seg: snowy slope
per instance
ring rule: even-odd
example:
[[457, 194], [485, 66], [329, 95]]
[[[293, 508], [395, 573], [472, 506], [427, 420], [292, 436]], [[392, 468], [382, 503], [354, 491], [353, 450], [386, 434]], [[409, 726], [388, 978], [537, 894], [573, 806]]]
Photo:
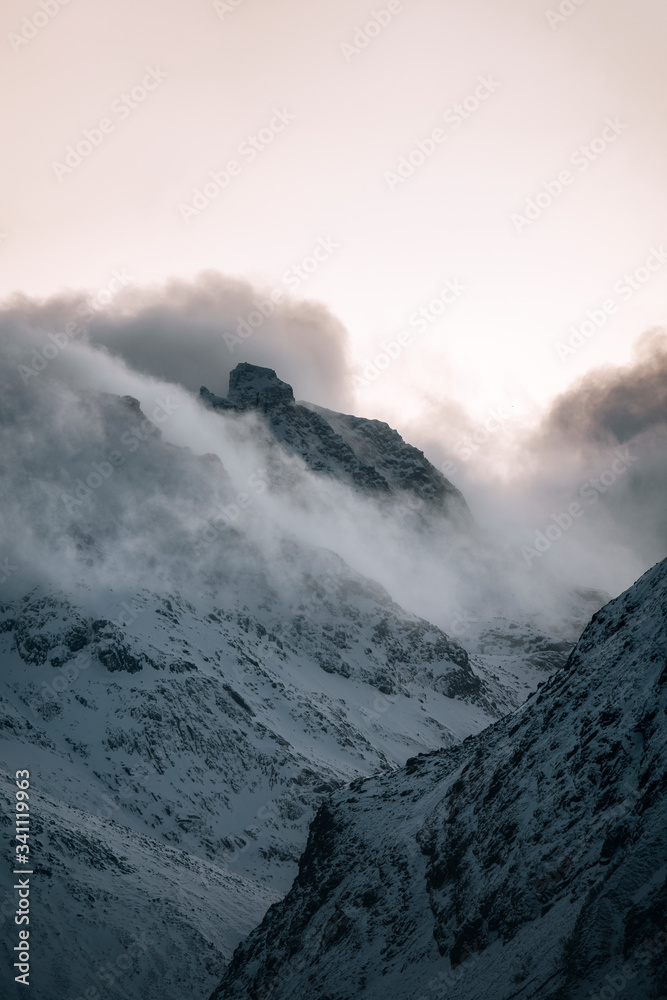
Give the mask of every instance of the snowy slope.
[[[429, 549], [434, 553], [434, 602], [452, 581], [436, 575], [441, 553], [448, 554], [460, 528], [449, 504], [454, 488], [385, 425], [342, 417], [340, 435], [321, 415], [293, 402], [293, 391], [268, 370], [241, 365], [233, 374], [229, 400], [205, 409], [192, 400], [196, 448], [168, 441], [169, 396], [156, 426], [133, 396], [71, 391], [46, 381], [32, 400], [36, 420], [15, 421], [11, 401], [4, 400], [2, 443], [16, 479], [0, 514], [6, 521], [4, 542], [17, 569], [5, 584], [0, 605], [0, 756], [6, 774], [27, 766], [35, 773], [36, 858], [40, 866], [41, 948], [36, 995], [51, 978], [65, 997], [86, 992], [91, 962], [62, 962], [62, 927], [75, 927], [80, 954], [112, 963], [124, 955], [141, 927], [154, 938], [155, 988], [138, 960], [114, 987], [119, 996], [181, 1000], [184, 982], [204, 996], [216, 985], [233, 948], [294, 879], [310, 821], [329, 793], [361, 777], [393, 771], [415, 754], [454, 745], [512, 710], [566, 658], [570, 644], [522, 618], [492, 616], [483, 606], [447, 628], [400, 606], [386, 590], [353, 567], [357, 547], [387, 567], [407, 548], [404, 593], [411, 595], [410, 569], [419, 576]], [[346, 521], [360, 520], [341, 559]], [[187, 922], [208, 958], [197, 963]], [[187, 874], [197, 869], [192, 900]]]
[[288, 1000], [354, 1000], [358, 997], [423, 1000], [446, 996], [458, 1000], [571, 1000], [620, 994], [636, 1000], [656, 1000], [667, 995], [667, 859], [666, 794], [667, 560], [595, 615], [568, 661], [520, 710], [458, 746], [412, 759], [398, 772], [355, 782], [319, 810], [291, 892], [237, 950], [214, 1000]]
[[[341, 594], [304, 597], [303, 604], [290, 608], [281, 597], [257, 590], [252, 608], [236, 600], [202, 600], [198, 607], [178, 596], [79, 593], [78, 598], [35, 592], [1, 609], [0, 657], [3, 665], [0, 756], [5, 774], [27, 766], [35, 774], [33, 806], [42, 834], [34, 844], [40, 877], [40, 945], [44, 953], [36, 979], [58, 975], [63, 997], [84, 989], [90, 962], [60, 964], [62, 925], [77, 935], [82, 955], [110, 962], [140, 928], [155, 938], [156, 993], [148, 993], [145, 962], [117, 996], [180, 997], [179, 983], [198, 984], [203, 995], [214, 986], [233, 947], [291, 882], [315, 808], [332, 790], [360, 776], [397, 767], [412, 753], [448, 745], [483, 727], [498, 713], [486, 699], [484, 683], [471, 671], [465, 650], [431, 625], [403, 612], [382, 592], [349, 573], [340, 575], [340, 589], [350, 588], [353, 604]], [[194, 869], [201, 884], [195, 923], [189, 919], [192, 900], [181, 884]], [[194, 937], [210, 949], [210, 966], [192, 960]]]
[[[30, 994], [41, 1000], [66, 1000], [90, 996], [115, 1000], [139, 997], [149, 1000], [182, 996], [194, 986], [200, 996], [213, 987], [240, 934], [247, 933], [279, 894], [256, 880], [227, 869], [225, 865], [156, 840], [107, 817], [119, 815], [112, 795], [104, 795], [99, 781], [95, 790], [105, 815], [89, 811], [90, 784], [67, 756], [62, 755], [59, 766], [69, 774], [69, 797], [88, 805], [86, 810], [52, 797], [57, 749], [41, 744], [36, 748], [4, 746], [2, 792], [10, 802], [16, 789], [6, 776], [30, 763], [32, 816], [30, 844], [34, 863], [30, 933], [35, 955], [31, 971]], [[18, 939], [14, 918], [17, 897], [8, 881], [1, 896], [2, 958], [5, 972], [12, 967], [11, 949]]]
[[297, 403], [291, 386], [281, 381], [273, 370], [241, 362], [230, 374], [228, 396], [216, 396], [205, 387], [200, 390], [201, 400], [216, 409], [235, 412], [257, 410], [263, 414], [274, 437], [291, 452], [300, 456], [313, 472], [332, 476], [361, 490], [383, 496], [407, 494], [416, 502], [423, 501], [441, 511], [457, 518], [462, 528], [472, 529], [472, 520], [462, 494], [415, 448], [403, 441], [399, 434], [384, 422], [340, 414], [309, 403]]

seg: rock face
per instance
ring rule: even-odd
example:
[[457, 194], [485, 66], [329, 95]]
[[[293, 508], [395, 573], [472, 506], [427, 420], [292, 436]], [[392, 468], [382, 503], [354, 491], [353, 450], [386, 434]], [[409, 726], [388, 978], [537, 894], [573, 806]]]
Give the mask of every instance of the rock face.
[[230, 373], [228, 397], [216, 396], [203, 386], [200, 391], [201, 400], [216, 409], [240, 412], [254, 409], [263, 414], [275, 439], [293, 453], [299, 455], [312, 471], [335, 477], [365, 491], [387, 496], [405, 494], [460, 519], [462, 527], [472, 528], [472, 519], [462, 494], [426, 459], [421, 451], [405, 443], [397, 431], [380, 421], [344, 415], [307, 403], [296, 403], [291, 386], [280, 380], [272, 369], [241, 363]]
[[[12, 774], [28, 761], [33, 769], [32, 848], [39, 883], [41, 960], [34, 979], [39, 994], [76, 997], [96, 988], [111, 1000], [179, 1000], [194, 983], [200, 997], [211, 991], [239, 939], [290, 886], [314, 811], [331, 792], [360, 776], [394, 769], [413, 753], [453, 743], [503, 714], [504, 703], [471, 666], [465, 649], [433, 625], [400, 609], [380, 587], [361, 578], [329, 553], [319, 574], [304, 577], [300, 592], [280, 596], [255, 581], [244, 597], [200, 595], [196, 604], [177, 594], [57, 594], [38, 590], [0, 606], [0, 656], [3, 665], [0, 725], [3, 774]], [[62, 963], [60, 935], [63, 922], [77, 942], [77, 962]], [[7, 922], [13, 920], [15, 905], [9, 892], [0, 901]]]
[[203, 386], [200, 391], [201, 396], [214, 407], [240, 410], [249, 409], [256, 409], [266, 412], [274, 411], [279, 408], [286, 408], [294, 405], [295, 401], [292, 387], [278, 378], [274, 370], [240, 362], [230, 374], [228, 396], [224, 398], [215, 396]]
[[656, 1000], [667, 995], [667, 726], [667, 560], [595, 615], [566, 663], [520, 710], [457, 746], [409, 760], [399, 772], [352, 783], [318, 810], [293, 888], [238, 949], [213, 1000], [324, 1000], [380, 999], [427, 1000], [444, 996], [459, 1000], [573, 1000], [621, 995], [638, 1000]]
[[[60, 393], [49, 381], [34, 399], [35, 410], [3, 433], [14, 483], [6, 477], [2, 512], [16, 559], [0, 601], [0, 753], [3, 775], [30, 768], [33, 863], [39, 880], [39, 960], [34, 979], [35, 995], [133, 1000], [174, 1000], [211, 993], [238, 942], [291, 886], [315, 811], [332, 792], [369, 775], [393, 772], [414, 755], [454, 745], [520, 706], [530, 691], [566, 660], [570, 645], [525, 622], [478, 613], [440, 625], [399, 605], [394, 595], [354, 567], [355, 545], [339, 542], [354, 510], [362, 529], [352, 536], [400, 561], [410, 597], [409, 561], [422, 574], [423, 556], [443, 536], [434, 557], [436, 601], [455, 576], [439, 577], [440, 553], [451, 554], [466, 508], [446, 506], [452, 485], [386, 425], [302, 406], [271, 370], [239, 366], [225, 401], [212, 397], [213, 414], [193, 405], [187, 420], [203, 435], [185, 434], [191, 449], [171, 443], [170, 413], [183, 404], [180, 398], [149, 401], [92, 392]], [[14, 893], [0, 891], [1, 916], [13, 927]], [[62, 961], [75, 940], [77, 961]]]

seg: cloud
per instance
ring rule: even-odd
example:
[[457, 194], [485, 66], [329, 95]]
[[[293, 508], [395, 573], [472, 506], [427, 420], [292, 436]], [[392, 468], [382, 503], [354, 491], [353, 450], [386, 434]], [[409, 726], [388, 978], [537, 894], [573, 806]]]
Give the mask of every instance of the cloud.
[[[456, 609], [494, 608], [513, 615], [546, 609], [557, 618], [579, 584], [618, 593], [663, 553], [667, 539], [664, 456], [667, 443], [664, 403], [665, 334], [655, 330], [641, 339], [632, 365], [595, 371], [558, 398], [532, 431], [499, 406], [473, 423], [460, 407], [429, 398], [428, 420], [406, 437], [434, 459], [441, 439], [440, 467], [464, 493], [484, 531], [474, 541], [442, 523], [432, 534], [417, 528], [400, 504], [382, 507], [335, 482], [307, 472], [297, 459], [288, 466], [290, 487], [251, 492], [253, 482], [273, 483], [274, 444], [256, 416], [224, 415], [201, 406], [196, 390], [205, 382], [215, 392], [225, 392], [229, 367], [246, 358], [271, 366], [302, 395], [339, 409], [346, 397], [344, 335], [326, 311], [306, 305], [287, 305], [247, 342], [243, 356], [219, 363], [221, 321], [258, 302], [258, 293], [242, 283], [205, 275], [194, 283], [172, 282], [166, 288], [120, 294], [111, 305], [86, 311], [85, 296], [74, 293], [39, 303], [19, 296], [0, 309], [0, 332], [6, 347], [1, 372], [0, 430], [4, 457], [1, 557], [20, 567], [11, 579], [18, 586], [40, 574], [54, 581], [101, 574], [102, 586], [173, 580], [200, 585], [224, 567], [263, 575], [262, 563], [285, 575], [282, 544], [288, 537], [300, 545], [306, 569], [316, 551], [331, 550], [368, 578], [378, 580], [401, 604], [446, 628]], [[559, 518], [577, 501], [585, 513], [527, 565], [520, 553]], [[218, 518], [242, 494], [252, 494], [252, 507], [227, 531]], [[150, 438], [135, 403], [117, 403], [117, 397], [139, 399], [144, 414], [158, 424], [162, 438]], [[618, 447], [632, 449], [622, 472], [612, 472]], [[209, 531], [212, 540], [197, 548], [201, 531]], [[277, 337], [271, 345], [262, 340], [270, 329]], [[323, 335], [315, 345], [307, 336], [317, 331]], [[455, 470], [446, 467], [448, 443]], [[121, 456], [110, 472], [111, 453]], [[72, 335], [63, 333], [76, 317]]]
[[219, 394], [226, 394], [229, 371], [241, 360], [277, 369], [282, 378], [294, 386], [297, 396], [340, 409], [349, 409], [347, 350], [347, 334], [341, 323], [320, 303], [292, 300], [284, 292], [273, 302], [270, 291], [256, 288], [247, 282], [208, 271], [192, 281], [170, 280], [164, 285], [146, 289], [124, 288], [106, 305], [77, 292], [65, 293], [43, 301], [17, 295], [3, 305], [3, 320], [31, 330], [48, 344], [47, 335], [73, 321], [85, 325], [84, 340], [125, 361], [134, 370], [197, 392], [202, 384]]
[[537, 439], [540, 446], [549, 445], [557, 446], [564, 442], [571, 446], [578, 443], [582, 448], [613, 443], [623, 443], [652, 428], [667, 423], [667, 333], [659, 328], [647, 332], [638, 340], [633, 363], [620, 368], [608, 367], [592, 371], [555, 400], [544, 420]]
[[163, 287], [146, 291], [129, 290], [119, 297], [117, 309], [97, 315], [91, 325], [91, 342], [122, 358], [137, 370], [184, 386], [196, 392], [204, 381], [214, 391], [225, 394], [229, 372], [241, 360], [279, 370], [283, 379], [294, 385], [300, 395], [315, 399], [327, 398], [329, 405], [340, 405], [347, 400], [346, 330], [325, 307], [317, 303], [292, 301], [283, 292], [278, 302], [272, 301], [270, 292], [255, 288], [247, 282], [208, 272], [191, 282], [171, 280]]
[[[667, 552], [667, 333], [662, 328], [650, 329], [638, 339], [631, 362], [623, 366], [606, 366], [593, 370], [556, 398], [543, 414], [537, 413], [529, 399], [510, 393], [480, 417], [473, 418], [461, 406], [425, 393], [421, 413], [400, 428], [465, 495], [475, 518], [491, 540], [511, 554], [531, 549], [530, 566], [574, 587], [582, 585], [618, 594]], [[549, 529], [552, 544], [537, 551], [536, 542]], [[579, 515], [572, 520], [567, 510], [573, 503]], [[558, 524], [568, 525], [559, 535]]]

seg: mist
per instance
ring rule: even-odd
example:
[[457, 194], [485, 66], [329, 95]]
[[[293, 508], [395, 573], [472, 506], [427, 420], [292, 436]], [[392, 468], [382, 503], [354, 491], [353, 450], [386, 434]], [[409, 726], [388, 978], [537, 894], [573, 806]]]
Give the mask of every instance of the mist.
[[474, 421], [459, 407], [430, 405], [428, 420], [416, 419], [406, 429], [438, 466], [461, 488], [480, 524], [508, 550], [520, 552], [527, 567], [542, 567], [573, 586], [599, 588], [615, 596], [667, 553], [667, 332], [655, 327], [637, 338], [631, 362], [622, 366], [607, 365], [587, 372], [538, 415], [530, 406], [513, 408], [501, 400], [484, 422]]
[[[299, 397], [340, 409], [354, 408], [342, 326], [321, 305], [285, 300], [234, 353], [225, 342], [239, 315], [248, 315], [263, 293], [246, 283], [207, 274], [194, 283], [171, 282], [163, 289], [122, 291], [107, 305], [73, 294], [42, 301], [14, 297], [0, 312], [2, 340], [3, 543], [4, 596], [41, 584], [103, 597], [105, 591], [151, 590], [251, 595], [266, 588], [292, 606], [311, 599], [307, 580], [313, 578], [335, 589], [356, 573], [379, 583], [396, 602], [446, 629], [480, 612], [534, 620], [543, 627], [576, 616], [577, 587], [618, 592], [661, 555], [667, 536], [664, 511], [665, 383], [666, 338], [659, 330], [641, 338], [633, 364], [592, 373], [555, 401], [536, 426], [504, 425], [477, 435], [463, 410], [441, 401], [442, 420], [416, 422], [405, 439], [419, 445], [469, 500], [477, 523], [473, 527], [435, 516], [411, 494], [382, 503], [325, 476], [318, 476], [276, 442], [258, 414], [213, 411], [199, 401], [199, 384], [224, 396], [230, 369], [241, 360], [274, 368]], [[503, 450], [505, 464], [483, 462], [488, 446]], [[476, 446], [463, 458], [465, 437]]]

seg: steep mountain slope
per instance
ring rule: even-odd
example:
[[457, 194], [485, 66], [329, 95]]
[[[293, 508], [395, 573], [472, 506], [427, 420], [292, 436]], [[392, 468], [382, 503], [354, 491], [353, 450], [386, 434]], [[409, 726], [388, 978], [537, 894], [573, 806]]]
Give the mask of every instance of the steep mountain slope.
[[[259, 586], [250, 605], [224, 593], [192, 603], [177, 595], [80, 593], [68, 597], [36, 591], [0, 608], [0, 658], [3, 664], [0, 707], [0, 757], [5, 775], [27, 766], [33, 774], [34, 855], [39, 869], [41, 959], [35, 982], [58, 982], [62, 996], [83, 994], [90, 969], [113, 961], [141, 930], [153, 940], [151, 963], [135, 963], [135, 974], [123, 976], [110, 997], [180, 998], [185, 982], [210, 992], [239, 938], [259, 922], [268, 905], [290, 886], [314, 810], [327, 794], [356, 777], [394, 768], [412, 753], [453, 743], [498, 717], [463, 648], [428, 623], [401, 611], [380, 589], [367, 584], [331, 557], [330, 573], [338, 573], [338, 587], [317, 597], [315, 580], [296, 606]], [[61, 964], [61, 925], [77, 938], [81, 962]], [[184, 887], [195, 870], [198, 888], [191, 899]], [[197, 966], [191, 956], [209, 953], [211, 962]]]
[[[262, 370], [240, 365], [231, 406], [204, 408], [194, 399], [162, 393], [144, 413], [137, 398], [61, 387], [55, 379], [12, 390], [0, 400], [0, 438], [9, 475], [1, 469], [3, 545], [13, 569], [3, 586], [0, 608], [0, 754], [6, 774], [27, 766], [34, 773], [32, 805], [42, 913], [36, 991], [52, 980], [64, 997], [103, 987], [108, 998], [181, 1000], [184, 984], [206, 996], [233, 948], [293, 880], [312, 816], [327, 795], [357, 778], [394, 770], [412, 755], [455, 744], [512, 710], [565, 659], [570, 645], [521, 620], [483, 616], [444, 628], [400, 606], [384, 588], [353, 568], [356, 545], [388, 552], [385, 566], [402, 557], [420, 572], [424, 554], [438, 542], [432, 588], [436, 596], [456, 585], [457, 576], [439, 577], [440, 552], [450, 553], [458, 528], [443, 506], [446, 490], [434, 470], [410, 476], [421, 460], [392, 432], [360, 457], [321, 416], [291, 402], [292, 392]], [[88, 979], [92, 964], [121, 961], [141, 928], [154, 939], [149, 976], [140, 961], [110, 985]], [[61, 963], [63, 926], [70, 928], [86, 961]], [[347, 532], [349, 562], [333, 551]], [[211, 960], [192, 959], [196, 940]], [[278, 421], [282, 398], [289, 416]], [[354, 535], [345, 523], [358, 519]]]
[[303, 459], [312, 471], [333, 476], [358, 488], [382, 496], [407, 494], [416, 503], [425, 502], [433, 508], [457, 517], [462, 527], [472, 529], [472, 520], [462, 494], [415, 448], [405, 443], [398, 433], [383, 422], [336, 413], [309, 403], [297, 403], [291, 386], [281, 381], [273, 370], [241, 362], [230, 374], [228, 397], [216, 396], [205, 387], [200, 390], [201, 400], [216, 409], [235, 412], [257, 410], [264, 415], [276, 440]]
[[520, 710], [460, 745], [410, 760], [400, 772], [355, 782], [319, 809], [291, 892], [237, 950], [214, 999], [351, 1000], [358, 997], [427, 1000], [444, 995], [459, 1000], [573, 1000], [622, 994], [637, 1000], [657, 1000], [667, 994], [667, 828], [664, 821], [667, 786], [667, 560], [595, 615], [568, 661]]
[[338, 413], [310, 403], [296, 403], [292, 388], [278, 378], [273, 370], [241, 362], [230, 374], [228, 396], [216, 396], [203, 386], [199, 398], [206, 408], [220, 415], [220, 431], [228, 434], [252, 422], [255, 439], [263, 444], [266, 480], [273, 495], [304, 511], [304, 526], [310, 517], [329, 525], [339, 553], [365, 575], [382, 583], [398, 602], [452, 632], [462, 622], [467, 637], [472, 619], [481, 627], [493, 620], [505, 634], [511, 623], [522, 623], [561, 640], [575, 641], [593, 611], [602, 605], [609, 595], [591, 591], [586, 599], [552, 578], [543, 564], [527, 568], [524, 559], [491, 539], [476, 524], [461, 493], [436, 467], [384, 422]]
[[[69, 757], [37, 731], [21, 733], [19, 720], [13, 719], [16, 734], [26, 736], [26, 743], [3, 745], [2, 792], [6, 802], [12, 802], [16, 787], [8, 777], [29, 763], [31, 816], [30, 843], [33, 874], [30, 879], [32, 898], [30, 933], [35, 953], [30, 975], [30, 994], [40, 1000], [111, 1000], [180, 998], [193, 987], [201, 997], [219, 980], [220, 965], [230, 956], [240, 934], [251, 929], [279, 893], [257, 880], [232, 871], [223, 864], [136, 831], [121, 812], [138, 809], [132, 793], [140, 780], [136, 773], [118, 793], [105, 793], [103, 782], [87, 779], [75, 756]], [[19, 929], [14, 923], [18, 896], [8, 880], [0, 893], [1, 952], [6, 982]], [[5, 992], [4, 982], [2, 997], [22, 994]], [[14, 832], [6, 825], [7, 841]], [[3, 724], [11, 717], [4, 709]], [[67, 798], [83, 805], [67, 805]]]
[[[323, 417], [332, 428], [348, 445], [361, 461], [372, 464], [394, 491], [408, 491], [417, 499], [449, 513], [463, 515], [469, 511], [462, 494], [425, 457], [421, 451], [404, 441], [398, 432], [382, 421], [342, 414], [323, 408], [311, 403], [303, 403], [302, 405]], [[466, 526], [471, 527], [469, 520]]]

